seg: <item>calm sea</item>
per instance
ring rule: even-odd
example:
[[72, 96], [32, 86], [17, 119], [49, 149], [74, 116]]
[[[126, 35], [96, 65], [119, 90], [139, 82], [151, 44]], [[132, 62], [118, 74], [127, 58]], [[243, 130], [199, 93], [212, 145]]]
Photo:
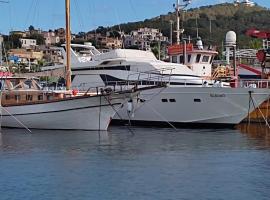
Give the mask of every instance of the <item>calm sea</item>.
[[218, 200], [226, 199], [233, 200], [248, 199], [257, 200], [270, 200], [270, 131], [260, 125], [249, 126], [243, 125], [235, 129], [180, 129], [176, 130], [165, 128], [132, 128], [132, 133], [125, 127], [111, 127], [108, 132], [50, 131], [34, 130], [31, 135], [24, 130], [10, 129], [3, 129], [0, 138], [0, 200], [50, 200], [54, 199], [61, 200], [90, 200], [164, 200], [197, 199]]

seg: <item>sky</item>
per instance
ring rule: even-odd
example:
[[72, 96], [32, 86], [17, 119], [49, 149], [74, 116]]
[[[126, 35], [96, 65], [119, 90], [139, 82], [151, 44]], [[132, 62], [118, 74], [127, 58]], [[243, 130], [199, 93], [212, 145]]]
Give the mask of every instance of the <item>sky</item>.
[[[71, 0], [71, 29], [73, 33], [77, 33], [81, 31], [85, 32], [96, 28], [99, 26], [109, 26], [122, 23], [133, 22], [147, 19], [171, 12], [173, 12], [173, 5], [177, 0]], [[65, 0], [4, 0], [10, 3], [0, 3], [1, 22], [0, 27], [0, 33], [7, 34], [12, 30], [27, 30], [30, 25], [32, 25], [36, 28], [40, 28], [44, 30], [54, 29], [65, 26]], [[192, 2], [187, 8], [192, 8], [201, 6], [227, 2], [231, 2], [234, 0], [192, 0]], [[253, 0], [258, 4], [265, 7], [270, 8], [270, 0]]]

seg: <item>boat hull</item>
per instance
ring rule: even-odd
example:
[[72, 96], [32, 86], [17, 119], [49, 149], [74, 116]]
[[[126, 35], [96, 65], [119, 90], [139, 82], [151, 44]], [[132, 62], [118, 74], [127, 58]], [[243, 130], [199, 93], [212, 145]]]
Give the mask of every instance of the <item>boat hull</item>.
[[[141, 100], [133, 103], [133, 108], [132, 112], [128, 113], [125, 107], [118, 112], [122, 120], [126, 121], [129, 120], [135, 124], [144, 122], [145, 125], [150, 125], [157, 122], [181, 124], [191, 124], [190, 127], [193, 127], [194, 124], [213, 124], [232, 125], [239, 124], [244, 118], [269, 97], [270, 89], [233, 88], [223, 88], [207, 87], [203, 88], [189, 87], [170, 87], [163, 89], [157, 89], [141, 92]], [[117, 116], [113, 118], [118, 121], [121, 119]], [[254, 108], [252, 101], [254, 102], [255, 106]]]
[[129, 95], [125, 94], [114, 94], [110, 95], [90, 96], [70, 99], [52, 102], [35, 104], [26, 105], [20, 106], [14, 106], [2, 107], [2, 118], [1, 122], [3, 127], [23, 128], [23, 125], [29, 128], [42, 129], [61, 129], [66, 130], [70, 129], [85, 130], [107, 130], [107, 129], [112, 118], [120, 107], [125, 101], [129, 99]]

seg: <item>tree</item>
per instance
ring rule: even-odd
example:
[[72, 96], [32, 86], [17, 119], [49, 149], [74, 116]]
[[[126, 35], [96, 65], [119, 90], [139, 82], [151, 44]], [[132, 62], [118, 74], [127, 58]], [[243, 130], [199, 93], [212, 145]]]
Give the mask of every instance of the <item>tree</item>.
[[30, 35], [31, 39], [36, 39], [37, 41], [37, 45], [44, 45], [45, 44], [45, 40], [43, 36], [40, 34], [35, 33]]
[[99, 34], [105, 35], [108, 30], [109, 29], [102, 26], [100, 26], [96, 29], [96, 33], [101, 33]]
[[17, 34], [11, 34], [8, 39], [8, 45], [6, 45], [10, 47], [8, 48], [21, 48], [21, 43], [20, 41], [21, 35]]
[[31, 34], [35, 29], [33, 25], [30, 25], [28, 29]]

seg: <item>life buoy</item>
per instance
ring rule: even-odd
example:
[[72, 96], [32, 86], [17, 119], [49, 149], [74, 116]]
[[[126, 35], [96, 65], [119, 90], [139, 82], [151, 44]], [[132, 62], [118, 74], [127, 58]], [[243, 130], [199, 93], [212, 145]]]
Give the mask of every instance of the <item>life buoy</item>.
[[73, 89], [72, 91], [72, 95], [76, 96], [77, 95], [79, 91], [77, 89]]

